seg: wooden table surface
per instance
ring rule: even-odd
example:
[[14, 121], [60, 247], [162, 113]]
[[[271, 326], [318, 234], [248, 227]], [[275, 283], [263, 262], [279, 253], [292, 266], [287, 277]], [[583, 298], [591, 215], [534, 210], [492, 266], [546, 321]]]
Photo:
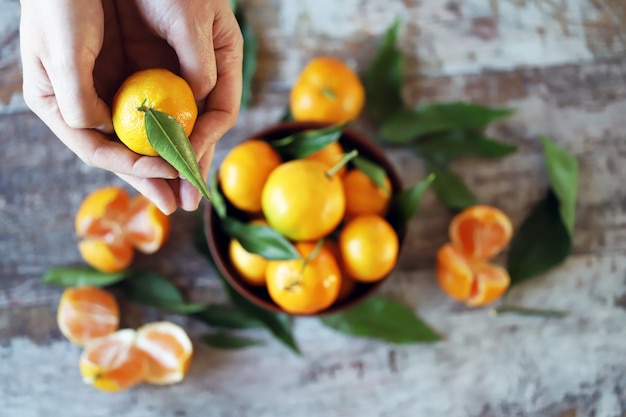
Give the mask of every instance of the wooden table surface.
[[[547, 185], [538, 135], [548, 134], [580, 159], [581, 174], [573, 254], [561, 267], [511, 291], [511, 301], [525, 306], [568, 310], [564, 319], [489, 315], [487, 309], [467, 310], [441, 293], [433, 277], [434, 252], [443, 241], [451, 214], [428, 192], [421, 213], [410, 223], [410, 232], [397, 269], [380, 292], [408, 305], [447, 337], [436, 345], [395, 345], [339, 335], [312, 319], [296, 319], [295, 334], [304, 352], [297, 357], [261, 330], [248, 333], [265, 341], [264, 346], [238, 351], [223, 351], [204, 346], [196, 337], [205, 330], [176, 316], [165, 317], [189, 327], [197, 350], [186, 381], [170, 387], [143, 386], [117, 395], [103, 394], [82, 383], [76, 363], [80, 350], [61, 336], [54, 320], [61, 289], [40, 284], [41, 275], [52, 266], [81, 263], [73, 230], [73, 216], [84, 195], [99, 186], [121, 182], [110, 173], [84, 166], [26, 107], [22, 99], [18, 32], [19, 0], [0, 0], [0, 343], [0, 416], [127, 416], [314, 417], [331, 416], [490, 417], [494, 416], [605, 417], [626, 416], [626, 4], [623, 0], [341, 0], [244, 0], [240, 2], [260, 41], [260, 52], [253, 107], [241, 113], [237, 126], [219, 142], [215, 165], [235, 143], [281, 118], [290, 86], [306, 61], [317, 54], [335, 54], [365, 69], [381, 34], [399, 14], [405, 20], [399, 45], [408, 58], [405, 97], [407, 104], [459, 100], [516, 108], [519, 112], [491, 130], [492, 135], [518, 145], [519, 151], [504, 162], [463, 161], [453, 165], [483, 202], [499, 206], [510, 214], [517, 227]], [[202, 301], [221, 302], [226, 299], [213, 269], [193, 248], [192, 234], [196, 225], [196, 214], [179, 212], [173, 215], [173, 235], [158, 257], [138, 258], [138, 263], [162, 272]], [[406, 150], [386, 151], [408, 184], [424, 177], [423, 165]], [[373, 132], [365, 120], [356, 127], [371, 137]]]

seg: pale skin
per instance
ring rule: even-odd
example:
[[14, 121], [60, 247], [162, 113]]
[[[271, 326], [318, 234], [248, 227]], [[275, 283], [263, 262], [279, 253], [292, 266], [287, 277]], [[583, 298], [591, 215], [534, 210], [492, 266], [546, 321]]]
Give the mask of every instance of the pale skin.
[[26, 104], [51, 130], [55, 135], [87, 165], [111, 171], [151, 200], [167, 215], [179, 208], [189, 211], [197, 209], [201, 199], [198, 189], [180, 177], [177, 171], [161, 158], [137, 155], [114, 138], [110, 107], [114, 93], [125, 78], [137, 70], [158, 67], [170, 69], [185, 78], [192, 88], [200, 112], [190, 139], [205, 179], [208, 175], [216, 143], [236, 122], [241, 98], [243, 43], [241, 32], [227, 0], [21, 0], [20, 43], [23, 71], [23, 90]]

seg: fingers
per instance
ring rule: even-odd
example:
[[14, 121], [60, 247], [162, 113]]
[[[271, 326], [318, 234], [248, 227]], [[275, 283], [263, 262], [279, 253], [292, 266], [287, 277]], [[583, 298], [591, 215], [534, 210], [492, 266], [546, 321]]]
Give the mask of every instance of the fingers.
[[129, 175], [117, 174], [119, 178], [125, 181], [155, 204], [164, 214], [169, 215], [175, 211], [177, 207], [177, 198], [174, 189], [178, 185], [178, 181], [176, 180], [174, 188], [167, 180], [161, 179], [157, 179], [141, 178]]
[[[190, 211], [195, 211], [198, 207], [201, 201], [202, 197], [198, 189], [187, 180], [180, 180], [179, 201], [180, 206], [183, 210]], [[215, 148], [215, 144], [214, 144], [208, 148], [208, 149], [199, 161], [200, 170], [204, 179], [208, 177], [209, 172], [212, 160], [213, 160]]]

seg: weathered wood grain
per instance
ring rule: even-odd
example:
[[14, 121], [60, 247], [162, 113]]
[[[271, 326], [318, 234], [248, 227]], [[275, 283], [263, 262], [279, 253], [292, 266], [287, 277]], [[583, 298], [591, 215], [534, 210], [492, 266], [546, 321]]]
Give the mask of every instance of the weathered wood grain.
[[[79, 350], [61, 337], [53, 318], [61, 289], [40, 285], [39, 278], [50, 266], [80, 263], [72, 223], [74, 213], [86, 193], [103, 184], [121, 183], [114, 175], [84, 166], [22, 103], [17, 34], [19, 1], [0, 0], [0, 163], [0, 416], [22, 417], [56, 415], [125, 416], [318, 416], [573, 417], [626, 415], [625, 319], [626, 299], [626, 169], [623, 163], [626, 152], [626, 2], [615, 0], [330, 1], [245, 0], [241, 2], [259, 36], [261, 49], [254, 106], [242, 114], [236, 127], [220, 141], [214, 163], [216, 167], [230, 147], [281, 117], [287, 101], [286, 93], [307, 58], [327, 52], [349, 59], [361, 70], [368, 63], [378, 37], [398, 14], [405, 19], [400, 45], [407, 56], [405, 98], [407, 105], [436, 101], [466, 100], [515, 108], [518, 113], [492, 128], [492, 135], [518, 145], [520, 151], [503, 161], [465, 160], [452, 166], [483, 201], [504, 208], [517, 226], [543, 192], [546, 182], [538, 135], [547, 133], [581, 160], [581, 182], [573, 255], [563, 266], [510, 292], [510, 302], [530, 307], [568, 310], [570, 314], [562, 320], [513, 316], [491, 317], [488, 309], [469, 311], [446, 297], [434, 283], [432, 256], [445, 237], [450, 214], [427, 192], [420, 215], [414, 219], [397, 269], [381, 292], [413, 308], [447, 338], [436, 345], [397, 346], [339, 335], [311, 319], [296, 320], [296, 335], [304, 354], [298, 358], [262, 331], [245, 332], [264, 341], [264, 346], [235, 353], [206, 348], [197, 338], [207, 329], [176, 316], [164, 316], [185, 325], [193, 336], [197, 353], [185, 383], [169, 387], [143, 387], [113, 396], [94, 391], [81, 383], [77, 365]], [[170, 277], [195, 300], [222, 302], [225, 298], [214, 272], [193, 247], [192, 235], [197, 225], [196, 213], [175, 213], [172, 237], [157, 257], [138, 257], [136, 266], [148, 266]], [[406, 150], [386, 149], [407, 185], [424, 177], [420, 160]], [[364, 116], [354, 127], [374, 139], [373, 124]], [[149, 310], [143, 320], [163, 317]]]

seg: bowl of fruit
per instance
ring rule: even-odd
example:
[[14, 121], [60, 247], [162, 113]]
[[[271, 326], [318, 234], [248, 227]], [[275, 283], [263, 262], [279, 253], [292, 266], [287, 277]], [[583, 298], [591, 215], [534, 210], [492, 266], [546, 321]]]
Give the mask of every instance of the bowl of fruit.
[[294, 315], [318, 316], [337, 312], [354, 305], [373, 293], [390, 275], [396, 265], [407, 223], [402, 221], [402, 213], [394, 208], [394, 199], [403, 189], [398, 173], [382, 150], [364, 136], [343, 124], [298, 121], [279, 123], [253, 135], [231, 148], [211, 177], [212, 202], [205, 207], [205, 230], [211, 254], [219, 271], [231, 286], [246, 299], [267, 310]]

